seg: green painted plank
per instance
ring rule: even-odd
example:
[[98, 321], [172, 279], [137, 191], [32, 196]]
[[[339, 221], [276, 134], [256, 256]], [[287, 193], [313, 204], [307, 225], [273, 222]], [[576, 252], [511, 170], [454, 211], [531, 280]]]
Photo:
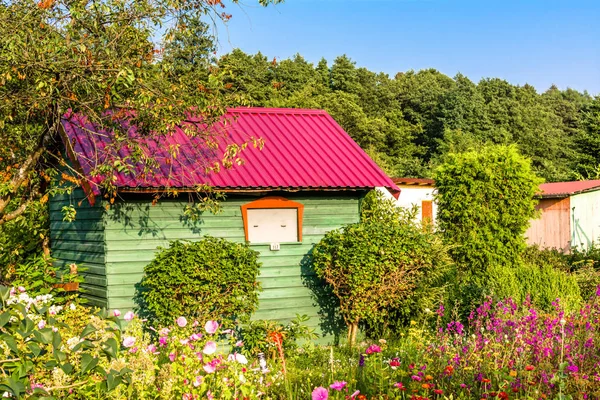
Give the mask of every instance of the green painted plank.
[[[263, 280], [267, 278], [288, 277], [293, 277], [297, 276], [301, 274], [301, 267], [297, 265], [292, 265], [288, 267], [274, 268], [261, 268], [260, 273], [259, 280]], [[316, 274], [312, 271], [307, 271], [302, 275], [309, 276], [313, 276]]]
[[259, 310], [263, 311], [267, 310], [284, 309], [292, 309], [307, 307], [314, 307], [317, 305], [315, 300], [308, 296], [306, 297], [285, 298], [273, 299], [264, 299], [259, 301]]
[[295, 318], [296, 314], [304, 315], [305, 314], [311, 317], [318, 317], [318, 309], [312, 306], [307, 307], [297, 307], [286, 309], [262, 310], [259, 309], [254, 315], [254, 318], [259, 319], [273, 319], [277, 320], [287, 318], [291, 319]]
[[65, 260], [70, 260], [76, 262], [83, 262], [99, 264], [104, 263], [105, 259], [103, 254], [93, 253], [86, 253], [74, 251], [54, 250], [52, 252], [52, 256], [58, 259]]
[[129, 229], [121, 231], [115, 230], [106, 230], [106, 236], [107, 240], [124, 240], [144, 238], [153, 239], [184, 240], [191, 240], [200, 238], [205, 235], [234, 239], [244, 240], [244, 232], [243, 228], [235, 228], [216, 230], [202, 230], [201, 233], [197, 233], [189, 229], [169, 229], [165, 230], [158, 228], [149, 227], [144, 229]]
[[50, 233], [51, 242], [56, 240], [75, 241], [99, 242], [103, 242], [104, 238], [104, 231], [83, 231], [79, 232], [71, 231], [57, 231], [51, 230]]
[[296, 297], [305, 297], [312, 294], [311, 290], [308, 288], [303, 286], [303, 287], [277, 288], [266, 289], [259, 293], [259, 300], [277, 299], [285, 297], [289, 298]]
[[[102, 264], [77, 263], [78, 267], [82, 269], [85, 268], [85, 273], [87, 273], [99, 276], [105, 276], [106, 272], [105, 271], [105, 266], [106, 265]], [[67, 268], [74, 261], [68, 260], [55, 259], [53, 263], [56, 267], [61, 268]]]
[[299, 276], [292, 276], [290, 277], [259, 277], [259, 281], [261, 282], [261, 285], [264, 290], [274, 288], [304, 287], [305, 285], [304, 280]]
[[73, 241], [72, 241], [58, 240], [52, 242], [52, 249], [54, 250], [77, 251], [91, 253], [104, 253], [105, 249], [104, 244], [100, 242]]

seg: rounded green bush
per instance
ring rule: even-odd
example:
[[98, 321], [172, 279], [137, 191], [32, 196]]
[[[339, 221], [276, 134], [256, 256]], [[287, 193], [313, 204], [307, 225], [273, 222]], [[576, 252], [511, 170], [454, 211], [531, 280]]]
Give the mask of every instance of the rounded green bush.
[[172, 324], [177, 317], [183, 315], [203, 321], [216, 320], [234, 325], [248, 322], [251, 314], [257, 309], [260, 286], [257, 280], [260, 264], [258, 260], [259, 253], [249, 248], [248, 244], [234, 243], [220, 238], [206, 237], [197, 242], [184, 243], [179, 241], [172, 241], [169, 248], [159, 251], [154, 260], [144, 268], [145, 275], [139, 286], [138, 301], [141, 314], [145, 316], [158, 325]]

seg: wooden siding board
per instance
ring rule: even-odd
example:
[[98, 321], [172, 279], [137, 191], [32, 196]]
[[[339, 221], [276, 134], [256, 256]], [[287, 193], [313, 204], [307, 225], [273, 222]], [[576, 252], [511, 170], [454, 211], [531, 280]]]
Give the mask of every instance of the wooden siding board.
[[[108, 306], [107, 293], [107, 281], [105, 267], [105, 251], [103, 223], [102, 219], [104, 210], [101, 206], [91, 207], [81, 189], [75, 189], [71, 195], [57, 195], [52, 197], [49, 202], [50, 234], [51, 253], [55, 263], [58, 267], [67, 269], [70, 263], [76, 263], [81, 270], [85, 281], [81, 284], [82, 294], [93, 305], [104, 307]], [[64, 221], [64, 216], [61, 209], [69, 205], [73, 205], [77, 211], [76, 220], [72, 222]]]
[[568, 197], [561, 199], [541, 199], [536, 208], [540, 213], [540, 217], [531, 221], [530, 226], [526, 234], [527, 240], [529, 244], [536, 244], [543, 248], [553, 248], [565, 250], [569, 250], [570, 246], [570, 200]]
[[[108, 212], [104, 219], [105, 226], [106, 268], [109, 302], [111, 308], [129, 309], [133, 307], [134, 285], [140, 281], [146, 264], [153, 259], [157, 246], [166, 247], [170, 240], [197, 240], [206, 234], [244, 243], [244, 233], [240, 206], [257, 198], [255, 197], [239, 198], [231, 197], [221, 204], [223, 211], [216, 215], [205, 213], [197, 224], [186, 225], [182, 218], [183, 210], [187, 202], [164, 200], [152, 206], [146, 201], [130, 201], [127, 207], [116, 207]], [[284, 322], [292, 320], [298, 314], [306, 314], [312, 317], [309, 325], [317, 327], [319, 323], [317, 302], [307, 284], [307, 280], [314, 281], [314, 273], [304, 264], [310, 251], [326, 232], [359, 220], [359, 194], [355, 193], [351, 195], [325, 194], [316, 196], [303, 194], [285, 195], [291, 199], [304, 204], [303, 243], [281, 244], [281, 251], [270, 251], [268, 245], [251, 245], [260, 255], [259, 260], [262, 264], [260, 277], [263, 289], [259, 296], [259, 309], [253, 319], [274, 319]], [[126, 216], [118, 215], [125, 210], [129, 212]]]

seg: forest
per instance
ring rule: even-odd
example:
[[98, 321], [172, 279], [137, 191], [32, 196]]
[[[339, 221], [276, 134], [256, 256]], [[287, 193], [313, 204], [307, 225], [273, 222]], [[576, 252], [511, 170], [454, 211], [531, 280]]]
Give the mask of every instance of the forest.
[[561, 90], [554, 86], [541, 93], [529, 85], [515, 85], [499, 78], [486, 78], [476, 83], [460, 73], [452, 78], [434, 69], [399, 72], [393, 76], [359, 67], [345, 54], [330, 62], [322, 58], [315, 66], [299, 54], [289, 59], [274, 59], [260, 53], [249, 55], [238, 49], [214, 61], [224, 74], [229, 90], [242, 94], [238, 104], [257, 106], [325, 109], [376, 162], [391, 176], [414, 177], [430, 177], [433, 169], [451, 152], [459, 152], [489, 144], [516, 144], [521, 153], [531, 159], [536, 173], [549, 182], [556, 181], [598, 178], [600, 161], [600, 98], [571, 89]]

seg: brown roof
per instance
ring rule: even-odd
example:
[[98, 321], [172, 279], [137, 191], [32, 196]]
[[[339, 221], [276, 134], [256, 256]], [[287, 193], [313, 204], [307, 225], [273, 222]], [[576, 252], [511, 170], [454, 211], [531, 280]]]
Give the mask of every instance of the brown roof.
[[408, 178], [398, 177], [396, 178], [392, 178], [392, 181], [397, 185], [406, 185], [427, 186], [434, 186], [436, 182], [432, 179], [420, 178]]
[[600, 190], [600, 180], [589, 180], [585, 181], [576, 181], [564, 182], [546, 183], [540, 185], [541, 192], [541, 198], [560, 197], [568, 197], [568, 196], [584, 192], [596, 190]]

